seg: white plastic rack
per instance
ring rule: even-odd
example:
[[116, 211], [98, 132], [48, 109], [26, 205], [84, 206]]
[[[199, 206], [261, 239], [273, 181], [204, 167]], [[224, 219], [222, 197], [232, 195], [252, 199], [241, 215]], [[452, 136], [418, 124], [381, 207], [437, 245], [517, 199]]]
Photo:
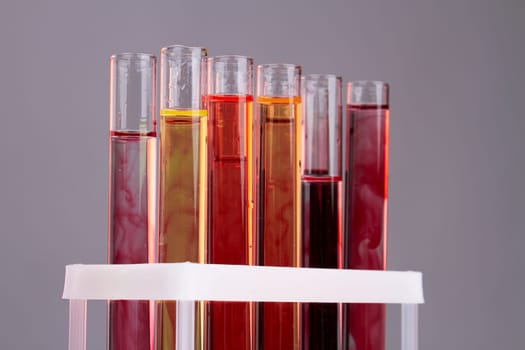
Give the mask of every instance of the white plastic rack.
[[87, 300], [175, 300], [177, 304], [177, 324], [176, 328], [177, 350], [194, 349], [194, 301], [201, 301], [302, 302], [357, 303], [382, 303], [401, 304], [402, 308], [401, 316], [402, 350], [418, 350], [418, 305], [424, 302], [423, 296], [422, 277], [421, 272], [411, 272], [301, 268], [272, 267], [183, 263], [164, 264], [102, 265], [67, 265], [66, 270], [63, 298], [69, 300], [69, 350], [86, 350], [86, 330]]

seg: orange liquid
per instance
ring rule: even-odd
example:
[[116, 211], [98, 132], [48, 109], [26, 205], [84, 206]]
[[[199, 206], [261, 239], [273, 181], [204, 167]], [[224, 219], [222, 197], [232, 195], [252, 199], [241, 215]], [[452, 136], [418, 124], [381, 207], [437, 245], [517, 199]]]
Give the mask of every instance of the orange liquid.
[[[288, 98], [260, 97], [256, 100], [261, 126], [260, 155], [259, 203], [257, 257], [258, 265], [300, 267], [300, 138], [300, 97]], [[294, 303], [260, 303], [258, 307], [258, 336], [257, 343], [259, 349], [272, 350], [285, 349], [299, 349], [299, 327], [298, 306]]]
[[[160, 129], [160, 135], [159, 224], [159, 262], [183, 262], [187, 261], [205, 263], [206, 185], [206, 150], [207, 112], [203, 110], [161, 110]], [[157, 338], [157, 349], [167, 350], [175, 349], [176, 311], [176, 302], [159, 302], [158, 311]], [[204, 315], [203, 303], [196, 303], [196, 336], [195, 341], [196, 349], [203, 349]]]

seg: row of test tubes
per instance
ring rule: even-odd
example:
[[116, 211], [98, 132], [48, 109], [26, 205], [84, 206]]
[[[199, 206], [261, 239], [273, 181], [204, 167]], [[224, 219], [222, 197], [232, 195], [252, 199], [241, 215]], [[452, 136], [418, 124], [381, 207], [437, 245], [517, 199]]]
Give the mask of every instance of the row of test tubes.
[[[206, 48], [174, 45], [162, 48], [160, 58], [160, 108], [157, 116], [157, 60], [153, 54], [125, 53], [111, 56], [110, 119], [109, 245], [108, 263], [116, 264], [186, 262], [324, 268], [385, 269], [389, 115], [388, 84], [376, 81], [348, 82], [345, 120], [343, 119], [342, 78], [329, 74], [302, 75], [300, 66], [291, 64], [266, 64], [257, 66], [256, 91], [254, 98], [253, 59], [245, 56], [208, 57]], [[195, 350], [220, 350], [337, 349], [384, 350], [385, 306], [380, 304], [318, 304], [219, 302], [195, 302]], [[108, 350], [176, 349], [176, 303], [167, 301], [110, 301], [108, 317]]]

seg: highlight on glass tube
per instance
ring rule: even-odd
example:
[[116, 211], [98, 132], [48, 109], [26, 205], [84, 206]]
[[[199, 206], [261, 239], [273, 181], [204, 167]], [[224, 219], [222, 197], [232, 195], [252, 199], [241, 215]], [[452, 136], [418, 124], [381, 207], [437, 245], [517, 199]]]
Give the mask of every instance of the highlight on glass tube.
[[[301, 187], [301, 243], [302, 247], [301, 254], [302, 266], [314, 268], [342, 268], [342, 169], [341, 165], [342, 135], [342, 102], [341, 91], [342, 79], [334, 75], [316, 75], [304, 76], [302, 83], [302, 101], [303, 107], [302, 126], [303, 147]], [[342, 309], [339, 304], [315, 303], [301, 304], [301, 341], [303, 349], [316, 349], [335, 350], [342, 349]]]
[[[206, 262], [205, 250], [206, 246], [206, 151], [207, 115], [203, 99], [206, 89], [206, 49], [200, 47], [170, 46], [161, 49], [160, 119], [159, 150], [159, 229], [158, 262]], [[159, 302], [157, 332], [157, 349], [175, 349], [176, 339], [176, 302]], [[197, 349], [203, 349], [204, 321], [204, 312], [203, 303], [199, 302], [196, 306], [196, 326], [195, 345]]]
[[[389, 87], [386, 83], [375, 81], [357, 81], [348, 83], [347, 99], [346, 158], [346, 171], [347, 184], [345, 190], [345, 267], [353, 269], [386, 270], [387, 226], [387, 189], [389, 122]], [[385, 345], [385, 304], [350, 304], [345, 306], [347, 317], [346, 341], [350, 349], [375, 350], [383, 350]]]
[[[208, 110], [208, 243], [208, 263], [253, 265], [253, 259], [253, 140], [253, 62], [252, 58], [241, 56], [219, 56], [208, 59], [208, 94], [206, 98]], [[208, 320], [207, 341], [210, 350], [249, 350], [253, 348], [254, 332], [252, 303], [234, 302], [209, 302], [208, 307]]]
[[[109, 212], [108, 249], [108, 263], [113, 264], [153, 263], [155, 258], [156, 204], [156, 126], [155, 111], [156, 57], [148, 54], [132, 53], [124, 53], [111, 56], [110, 61], [111, 81], [110, 93]], [[154, 345], [154, 306], [148, 301], [110, 301], [108, 317], [108, 339], [107, 348], [111, 350], [127, 349], [132, 350], [152, 350]]]
[[[257, 265], [299, 267], [300, 263], [300, 156], [301, 125], [300, 116], [301, 101], [300, 94], [300, 82], [301, 70], [300, 66], [285, 64], [270, 64], [258, 66], [257, 74], [257, 119], [260, 124], [259, 157], [259, 185], [257, 197], [258, 202]], [[259, 303], [257, 310], [258, 333], [257, 338], [257, 348], [266, 350], [285, 349], [299, 349], [299, 322], [298, 305], [294, 303]]]

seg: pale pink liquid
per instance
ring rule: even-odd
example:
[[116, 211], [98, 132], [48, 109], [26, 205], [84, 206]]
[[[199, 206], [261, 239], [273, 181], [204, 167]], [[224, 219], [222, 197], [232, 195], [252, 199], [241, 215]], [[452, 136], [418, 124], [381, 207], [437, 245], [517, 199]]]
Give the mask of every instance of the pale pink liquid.
[[[347, 149], [348, 153], [347, 172], [349, 180], [346, 187], [346, 222], [345, 233], [346, 237], [345, 268], [356, 269], [386, 270], [387, 208], [387, 195], [389, 115], [388, 106], [366, 105], [348, 105], [348, 112]], [[354, 350], [383, 350], [385, 345], [385, 304], [347, 304], [346, 308], [347, 316], [347, 349]]]
[[[155, 161], [156, 139], [153, 134], [147, 134], [135, 132], [112, 132], [110, 136], [110, 168], [108, 261], [112, 264], [129, 264], [153, 262], [154, 253], [155, 215], [155, 191], [156, 165]], [[108, 350], [153, 350], [153, 328], [150, 301], [111, 301], [109, 305], [109, 313]]]

